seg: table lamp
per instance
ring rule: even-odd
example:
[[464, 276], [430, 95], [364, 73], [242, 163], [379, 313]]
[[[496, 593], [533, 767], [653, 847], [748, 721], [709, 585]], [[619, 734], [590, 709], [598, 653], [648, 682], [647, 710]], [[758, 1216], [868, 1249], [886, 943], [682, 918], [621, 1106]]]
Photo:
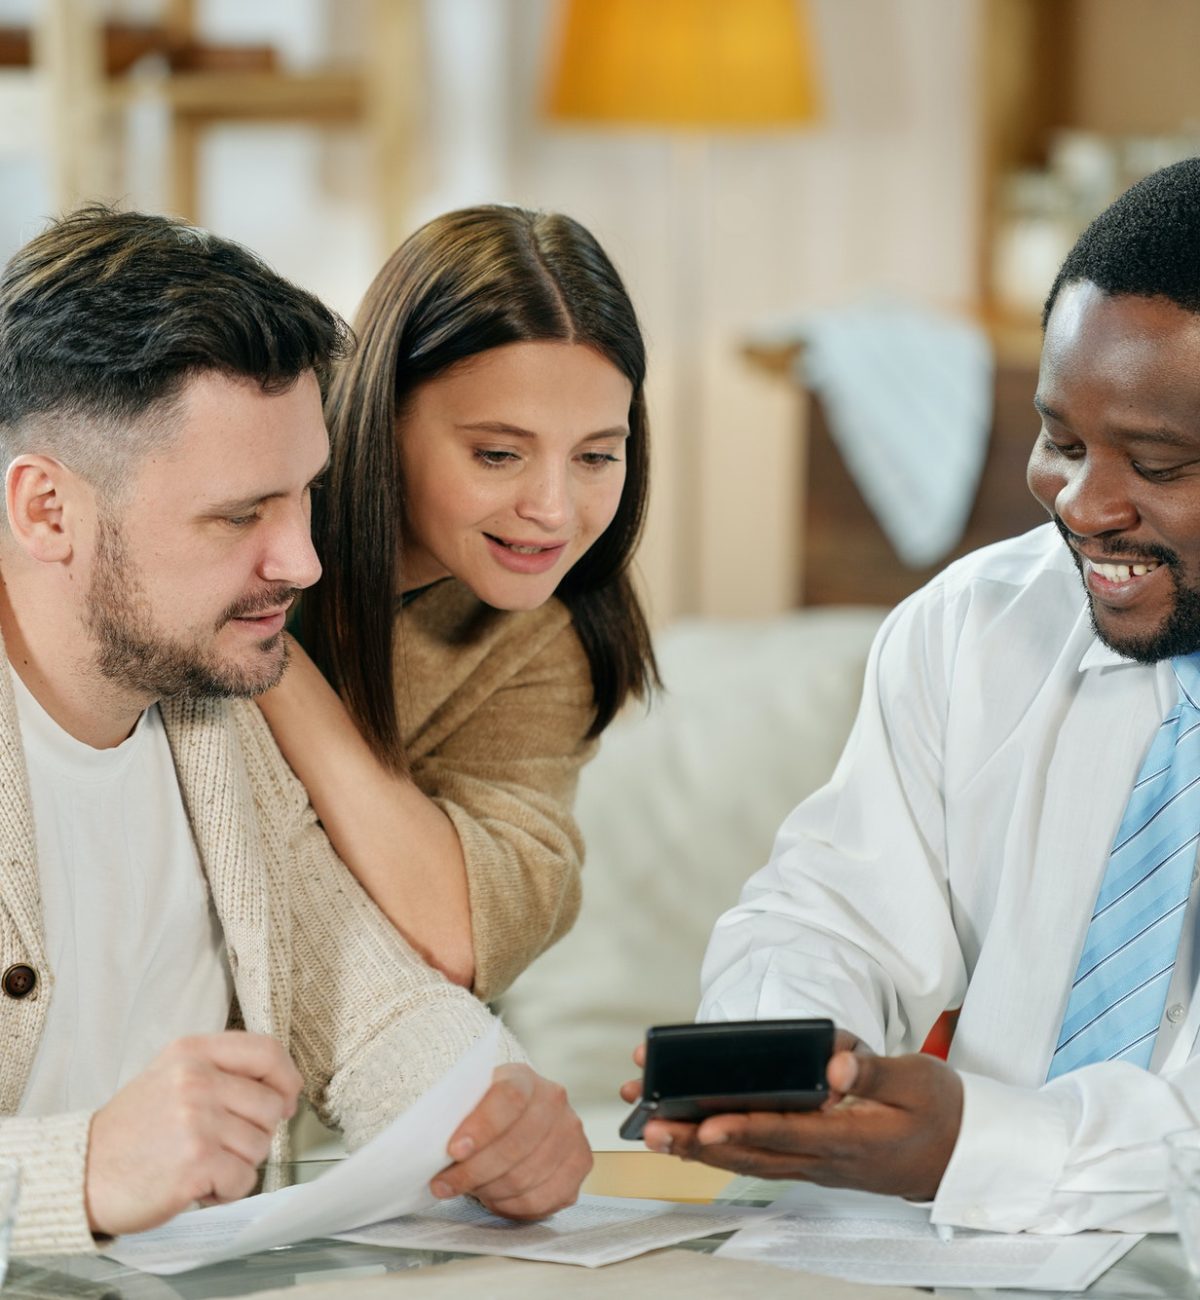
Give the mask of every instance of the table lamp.
[[[610, 127], [665, 129], [671, 133], [673, 166], [671, 178], [674, 334], [676, 340], [675, 413], [681, 437], [698, 438], [699, 379], [695, 349], [704, 315], [703, 254], [712, 133], [788, 129], [813, 122], [819, 115], [813, 40], [805, 0], [564, 0], [559, 41], [551, 63], [546, 99], [547, 116], [560, 122]], [[678, 612], [698, 612], [701, 602], [698, 556], [702, 536], [700, 448], [681, 445], [677, 536]]]

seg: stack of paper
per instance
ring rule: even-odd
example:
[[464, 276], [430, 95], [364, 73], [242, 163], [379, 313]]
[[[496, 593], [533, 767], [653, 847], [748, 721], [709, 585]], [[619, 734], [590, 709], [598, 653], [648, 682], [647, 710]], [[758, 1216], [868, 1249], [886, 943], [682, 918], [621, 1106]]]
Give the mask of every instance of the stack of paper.
[[1137, 1235], [1093, 1232], [1064, 1236], [987, 1233], [955, 1229], [951, 1240], [943, 1240], [930, 1222], [929, 1211], [897, 1198], [797, 1184], [773, 1203], [772, 1209], [783, 1213], [745, 1227], [717, 1250], [720, 1256], [806, 1270], [858, 1282], [965, 1288], [1014, 1287], [1046, 1291], [1081, 1291], [1142, 1239]]
[[338, 1235], [342, 1240], [377, 1245], [489, 1255], [595, 1267], [621, 1261], [658, 1248], [744, 1227], [749, 1221], [766, 1216], [770, 1210], [724, 1205], [686, 1205], [656, 1200], [582, 1196], [578, 1204], [538, 1223], [518, 1223], [493, 1215], [476, 1203], [461, 1197], [422, 1214], [408, 1216]]

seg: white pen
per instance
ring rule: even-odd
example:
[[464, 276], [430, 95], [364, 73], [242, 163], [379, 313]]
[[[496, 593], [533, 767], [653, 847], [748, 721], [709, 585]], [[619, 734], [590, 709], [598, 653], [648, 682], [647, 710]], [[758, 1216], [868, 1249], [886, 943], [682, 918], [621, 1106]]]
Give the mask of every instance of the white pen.
[[952, 1242], [954, 1238], [954, 1230], [952, 1225], [940, 1223], [934, 1226], [939, 1240], [943, 1242]]

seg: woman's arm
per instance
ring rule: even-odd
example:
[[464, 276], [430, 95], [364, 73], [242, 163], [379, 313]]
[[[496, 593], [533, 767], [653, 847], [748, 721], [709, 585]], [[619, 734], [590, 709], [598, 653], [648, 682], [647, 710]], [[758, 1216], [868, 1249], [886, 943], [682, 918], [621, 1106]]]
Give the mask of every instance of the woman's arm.
[[580, 769], [596, 751], [597, 741], [587, 736], [595, 711], [590, 664], [567, 611], [555, 600], [533, 611], [481, 617], [473, 597], [466, 609], [449, 584], [443, 592], [432, 591], [405, 611], [404, 646], [397, 690], [403, 692], [412, 780], [454, 822], [463, 850], [469, 887], [477, 996], [487, 1001], [498, 997], [531, 962], [571, 927], [580, 906], [583, 846], [572, 812]]
[[256, 699], [281, 751], [304, 786], [335, 850], [381, 911], [421, 956], [457, 985], [472, 986], [475, 970], [466, 867], [458, 834], [447, 815], [409, 779], [389, 771], [373, 754], [341, 700], [298, 643], [289, 639], [289, 664], [280, 685]]

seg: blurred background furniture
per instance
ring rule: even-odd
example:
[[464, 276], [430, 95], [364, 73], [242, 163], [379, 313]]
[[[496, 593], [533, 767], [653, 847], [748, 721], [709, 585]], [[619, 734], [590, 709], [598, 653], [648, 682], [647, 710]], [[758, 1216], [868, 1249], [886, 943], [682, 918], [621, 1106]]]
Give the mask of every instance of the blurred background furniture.
[[334, 57], [320, 68], [298, 70], [287, 66], [274, 46], [265, 42], [236, 43], [204, 38], [198, 23], [199, 0], [163, 0], [152, 20], [125, 21], [91, 0], [38, 0], [32, 25], [0, 27], [0, 67], [26, 67], [44, 74], [49, 93], [55, 203], [62, 210], [89, 199], [120, 197], [126, 190], [126, 151], [133, 146], [125, 118], [131, 106], [146, 101], [162, 104], [167, 114], [167, 210], [191, 220], [200, 219], [200, 146], [205, 133], [220, 124], [303, 123], [320, 128], [356, 126], [370, 142], [377, 207], [388, 247], [407, 234], [407, 208], [412, 198], [404, 162], [412, 152], [421, 87], [419, 6], [415, 0], [367, 0], [361, 53], [354, 59]]
[[[787, 382], [794, 392], [796, 434], [802, 450], [798, 475], [796, 525], [796, 605], [803, 606], [874, 604], [891, 606], [919, 588], [947, 563], [979, 547], [1009, 537], [1045, 521], [1046, 513], [1026, 487], [1025, 470], [1039, 425], [1032, 401], [1037, 386], [1039, 333], [1020, 329], [991, 331], [995, 352], [994, 413], [987, 455], [970, 515], [959, 543], [937, 564], [913, 568], [903, 563], [864, 500], [832, 438], [820, 397], [796, 379], [796, 347], [747, 346], [745, 354], [755, 366]], [[914, 427], [913, 438], [920, 439], [922, 430]]]
[[1200, 41], [1200, 7], [1191, 0], [1156, 0], [1148, 7], [1121, 0], [985, 0], [978, 30], [980, 108], [979, 302], [986, 315], [1033, 326], [1058, 263], [1085, 224], [1124, 189], [1151, 170], [1200, 151], [1200, 94], [1194, 74], [1195, 52]]
[[[883, 573], [871, 519], [854, 513], [816, 429], [806, 475], [794, 390], [745, 362], [739, 346], [757, 322], [785, 311], [836, 305], [879, 289], [1026, 329], [1036, 350], [1036, 309], [1063, 250], [1093, 210], [1146, 170], [1197, 149], [1200, 85], [1190, 71], [1200, 32], [1196, 0], [805, 0], [807, 56], [821, 111], [804, 129], [704, 133], [705, 194], [680, 205], [675, 161], [686, 138], [662, 127], [637, 130], [598, 116], [574, 125], [545, 111], [567, 12], [567, 0], [4, 0], [0, 3], [0, 181], [0, 257], [6, 258], [48, 215], [85, 197], [186, 214], [252, 247], [348, 315], [383, 258], [418, 221], [448, 207], [490, 199], [569, 211], [594, 230], [633, 289], [651, 347], [649, 394], [655, 437], [655, 488], [640, 565], [658, 626], [678, 616], [757, 617], [779, 612], [797, 600], [892, 599], [896, 589], [820, 593], [825, 559], [803, 560], [796, 482], [808, 482], [811, 509], [837, 502], [836, 554], [849, 555], [863, 529], [862, 568]], [[980, 497], [982, 534], [1025, 526], [1000, 498]], [[703, 290], [696, 311], [680, 311], [679, 283]], [[1018, 472], [1008, 482], [1025, 509]]]

